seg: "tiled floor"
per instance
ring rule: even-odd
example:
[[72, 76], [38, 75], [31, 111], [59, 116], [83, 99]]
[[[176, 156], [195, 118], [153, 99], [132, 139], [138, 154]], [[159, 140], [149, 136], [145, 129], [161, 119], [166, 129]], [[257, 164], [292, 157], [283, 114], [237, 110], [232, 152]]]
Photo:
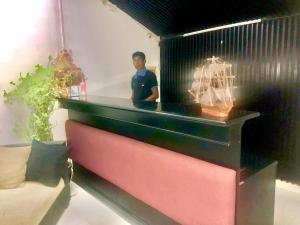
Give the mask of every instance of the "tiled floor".
[[275, 221], [274, 225], [300, 225], [300, 187], [298, 186], [279, 181], [277, 181], [276, 188], [275, 217]]
[[[68, 208], [64, 213], [57, 225], [128, 225], [130, 224], [123, 219], [108, 207], [100, 201], [89, 194], [80, 187], [74, 183], [72, 183], [72, 198], [70, 204]], [[275, 221], [274, 225], [300, 225], [300, 187], [283, 182], [277, 181], [276, 195], [275, 214]]]
[[59, 221], [57, 225], [130, 225], [113, 211], [104, 204], [94, 197], [88, 193], [76, 184], [72, 182], [71, 187], [72, 197], [69, 206], [65, 211]]

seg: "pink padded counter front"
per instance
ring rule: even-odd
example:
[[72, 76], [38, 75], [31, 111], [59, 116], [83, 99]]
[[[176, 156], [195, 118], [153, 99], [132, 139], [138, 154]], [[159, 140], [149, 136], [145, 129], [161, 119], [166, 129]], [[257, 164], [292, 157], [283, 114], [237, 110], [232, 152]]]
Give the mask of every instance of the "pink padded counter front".
[[234, 225], [235, 217], [236, 171], [187, 156], [165, 149], [122, 136], [75, 122], [71, 121], [67, 121], [66, 128], [68, 143], [71, 149], [71, 156], [74, 161], [79, 164], [114, 184], [183, 225]]

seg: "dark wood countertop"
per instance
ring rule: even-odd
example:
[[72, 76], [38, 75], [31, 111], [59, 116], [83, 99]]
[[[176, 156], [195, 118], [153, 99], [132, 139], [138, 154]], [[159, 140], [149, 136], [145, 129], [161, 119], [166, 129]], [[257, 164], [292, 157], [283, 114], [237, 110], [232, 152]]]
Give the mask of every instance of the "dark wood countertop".
[[227, 118], [215, 117], [206, 115], [201, 113], [201, 106], [198, 104], [182, 104], [170, 103], [152, 102], [142, 101], [138, 102], [134, 102], [130, 99], [122, 98], [118, 98], [98, 96], [85, 96], [87, 97], [69, 98], [61, 98], [60, 100], [64, 105], [68, 104], [68, 107], [72, 107], [76, 104], [80, 104], [86, 106], [88, 105], [96, 108], [98, 106], [103, 106], [125, 110], [132, 111], [147, 113], [153, 113], [159, 115], [165, 115], [171, 117], [175, 117], [186, 120], [192, 120], [197, 122], [210, 124], [222, 126], [227, 126], [236, 123], [240, 123], [253, 118], [258, 117], [261, 115], [257, 112], [246, 111], [233, 109]]

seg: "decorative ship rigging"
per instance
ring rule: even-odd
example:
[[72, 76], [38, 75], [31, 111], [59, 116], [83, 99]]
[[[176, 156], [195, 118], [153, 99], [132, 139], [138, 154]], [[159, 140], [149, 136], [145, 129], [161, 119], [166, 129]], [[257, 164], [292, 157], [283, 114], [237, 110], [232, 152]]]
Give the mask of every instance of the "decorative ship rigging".
[[213, 57], [205, 60], [201, 65], [196, 68], [194, 75], [192, 86], [190, 90], [188, 90], [190, 94], [194, 97], [194, 101], [201, 104], [202, 112], [214, 116], [223, 117], [227, 117], [233, 106], [234, 100], [233, 93], [234, 85], [233, 85], [235, 77], [232, 73], [232, 65], [228, 63], [217, 57]]

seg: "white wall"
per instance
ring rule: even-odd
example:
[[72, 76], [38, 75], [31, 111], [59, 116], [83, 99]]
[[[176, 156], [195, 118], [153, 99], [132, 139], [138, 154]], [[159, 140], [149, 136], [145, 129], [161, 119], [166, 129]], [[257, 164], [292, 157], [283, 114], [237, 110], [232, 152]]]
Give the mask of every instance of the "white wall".
[[[63, 0], [63, 10], [66, 47], [73, 50], [74, 59], [76, 64], [81, 67], [88, 78], [87, 86], [88, 90], [88, 94], [106, 96], [114, 96], [118, 97], [129, 98], [131, 94], [130, 83], [131, 78], [135, 72], [132, 63], [131, 54], [137, 50], [145, 52], [147, 59], [147, 66], [154, 66], [158, 67], [160, 50], [158, 42], [159, 38], [155, 35], [149, 40], [148, 35], [149, 31], [144, 27], [119, 9], [113, 10], [108, 6], [103, 4], [101, 0]], [[160, 74], [157, 74], [158, 79]]]
[[5, 105], [3, 101], [3, 90], [9, 88], [8, 81], [16, 80], [20, 72], [25, 73], [34, 69], [34, 65], [39, 63], [42, 64], [46, 63], [49, 54], [55, 54], [60, 47], [57, 10], [57, 1], [49, 0], [1, 0], [0, 3], [0, 75], [0, 144], [7, 144], [21, 142], [13, 130], [16, 118], [24, 117], [24, 109], [18, 105], [12, 106]]
[[[132, 65], [131, 54], [138, 50], [146, 53], [149, 66], [159, 66], [159, 54], [158, 37], [154, 35], [152, 39], [148, 38], [149, 31], [129, 16], [118, 9], [111, 10], [111, 8], [103, 4], [101, 0], [62, 0], [64, 25], [65, 44], [67, 49], [72, 49], [75, 63], [82, 68], [88, 79], [87, 86], [88, 94], [129, 98], [131, 93], [130, 86], [130, 80], [135, 71]], [[24, 109], [19, 106], [8, 106], [3, 103], [2, 91], [9, 87], [8, 82], [16, 79], [19, 73], [33, 70], [34, 65], [38, 63], [46, 63], [49, 54], [54, 55], [60, 48], [60, 29], [57, 0], [0, 0], [0, 25], [1, 30], [0, 41], [0, 145], [22, 142], [13, 131], [16, 117], [25, 117]], [[54, 139], [60, 140], [65, 138], [64, 125], [67, 115], [66, 110], [56, 110], [50, 119], [53, 124]]]

